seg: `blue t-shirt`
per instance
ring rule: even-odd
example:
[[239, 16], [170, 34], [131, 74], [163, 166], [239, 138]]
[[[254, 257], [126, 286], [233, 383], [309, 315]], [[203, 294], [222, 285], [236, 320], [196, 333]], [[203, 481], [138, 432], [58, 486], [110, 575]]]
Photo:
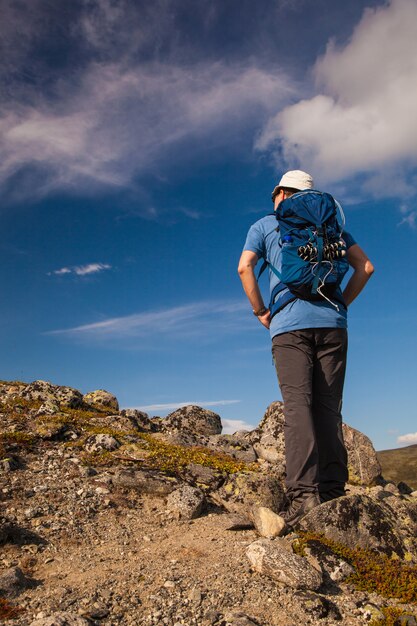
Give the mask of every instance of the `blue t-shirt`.
[[[274, 316], [271, 322], [270, 331], [271, 339], [276, 335], [291, 331], [309, 328], [347, 328], [347, 310], [339, 305], [339, 310], [326, 300], [320, 301], [310, 301], [297, 299], [290, 303]], [[279, 270], [281, 266], [281, 249], [278, 244], [279, 236], [276, 230], [277, 226], [277, 221], [274, 215], [269, 215], [262, 218], [250, 227], [243, 250], [255, 252], [259, 259], [266, 260]], [[348, 232], [344, 231], [342, 238], [348, 248], [357, 243]], [[278, 278], [269, 268], [269, 275], [270, 293], [279, 282]]]

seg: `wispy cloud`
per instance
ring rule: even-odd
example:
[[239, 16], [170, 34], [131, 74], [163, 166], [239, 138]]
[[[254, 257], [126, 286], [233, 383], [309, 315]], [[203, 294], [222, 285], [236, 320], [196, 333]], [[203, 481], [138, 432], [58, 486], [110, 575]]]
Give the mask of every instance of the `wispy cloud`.
[[399, 226], [405, 225], [410, 227], [413, 230], [417, 228], [417, 212], [414, 208], [410, 208], [406, 203], [400, 206], [400, 211], [403, 216], [398, 225]]
[[229, 302], [209, 301], [198, 302], [185, 305], [152, 311], [137, 313], [121, 317], [111, 318], [75, 327], [48, 331], [46, 334], [100, 340], [118, 339], [135, 337], [148, 338], [156, 333], [160, 336], [169, 336], [176, 339], [197, 336], [203, 338], [209, 333], [215, 333], [219, 335], [226, 333], [241, 332], [243, 325], [254, 327], [248, 314], [248, 305], [243, 299]]
[[109, 270], [112, 266], [108, 264], [100, 263], [90, 263], [90, 264], [79, 266], [63, 267], [48, 273], [48, 275], [56, 275], [60, 276], [70, 274], [74, 274], [78, 276], [84, 276], [89, 275], [96, 274], [105, 270]]
[[399, 436], [397, 439], [397, 443], [400, 444], [406, 444], [410, 445], [413, 444], [417, 444], [417, 432], [413, 433], [409, 433], [404, 435]]
[[[318, 92], [316, 96], [286, 107], [269, 120], [257, 143], [258, 149], [276, 151], [277, 160], [283, 156], [290, 165], [302, 164], [304, 169], [310, 169], [327, 182], [344, 180], [359, 174], [366, 177], [366, 190], [374, 195], [415, 194], [415, 184], [410, 175], [410, 168], [415, 168], [417, 161], [417, 124], [415, 112], [417, 107], [417, 41], [414, 28], [417, 20], [417, 3], [413, 0], [391, 0], [374, 9], [367, 9], [346, 45], [338, 47], [334, 41], [329, 42], [325, 55], [317, 61], [314, 70]], [[387, 173], [394, 185], [387, 185]]]
[[214, 401], [189, 401], [154, 404], [149, 405], [134, 407], [139, 410], [152, 412], [157, 411], [162, 411], [173, 410], [190, 405], [194, 405], [202, 407], [206, 407], [225, 406], [239, 403], [241, 400], [216, 400]]
[[[270, 115], [277, 102], [287, 102], [294, 93], [292, 81], [276, 68], [272, 70], [261, 67], [252, 59], [229, 63], [200, 55], [181, 60], [175, 52], [160, 54], [159, 38], [166, 36], [165, 45], [175, 47], [170, 13], [165, 2], [155, 2], [139, 11], [134, 2], [121, 1], [117, 6], [105, 0], [93, 0], [78, 3], [77, 8], [68, 11], [68, 52], [79, 56], [69, 71], [61, 71], [56, 77], [51, 67], [37, 67], [31, 59], [40, 40], [48, 40], [44, 16], [36, 0], [40, 12], [33, 28], [23, 10], [8, 2], [9, 31], [24, 32], [23, 42], [17, 37], [6, 36], [5, 52], [10, 73], [6, 77], [0, 126], [2, 157], [0, 165], [0, 184], [4, 188], [14, 176], [25, 173], [28, 178], [13, 193], [33, 197], [45, 195], [58, 189], [93, 192], [99, 189], [134, 187], [140, 174], [158, 171], [169, 157], [168, 151], [175, 149], [177, 162], [189, 159], [204, 146], [205, 159], [211, 147], [238, 150], [244, 136], [248, 139]], [[26, 81], [12, 70], [16, 65], [37, 74]], [[48, 85], [45, 89], [38, 71], [48, 76]], [[195, 211], [184, 209], [191, 218], [197, 218]]]

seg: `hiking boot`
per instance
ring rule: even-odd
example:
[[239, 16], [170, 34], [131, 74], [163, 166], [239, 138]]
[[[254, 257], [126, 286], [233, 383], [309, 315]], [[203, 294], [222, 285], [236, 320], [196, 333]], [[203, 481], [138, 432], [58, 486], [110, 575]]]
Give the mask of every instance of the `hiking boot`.
[[321, 503], [328, 502], [339, 497], [345, 496], [346, 494], [344, 488], [334, 488], [324, 492], [320, 492], [320, 501]]
[[307, 513], [320, 504], [320, 498], [318, 494], [313, 492], [307, 492], [294, 498], [291, 502], [287, 510], [279, 513], [286, 523], [288, 527], [294, 528]]

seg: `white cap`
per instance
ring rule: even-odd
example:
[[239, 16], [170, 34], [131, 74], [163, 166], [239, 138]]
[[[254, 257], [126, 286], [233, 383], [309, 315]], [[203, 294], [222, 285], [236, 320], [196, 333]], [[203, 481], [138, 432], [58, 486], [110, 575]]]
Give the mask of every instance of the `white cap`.
[[273, 197], [279, 190], [282, 187], [299, 190], [312, 189], [314, 184], [313, 179], [311, 175], [303, 171], [299, 170], [293, 170], [285, 173], [282, 177], [278, 185], [274, 189], [272, 193]]

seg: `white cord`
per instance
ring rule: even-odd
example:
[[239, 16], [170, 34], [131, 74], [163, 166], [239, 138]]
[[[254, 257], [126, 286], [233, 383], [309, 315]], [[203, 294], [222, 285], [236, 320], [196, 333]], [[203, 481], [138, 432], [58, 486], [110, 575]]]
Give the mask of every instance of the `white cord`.
[[[321, 290], [325, 285], [325, 282], [327, 278], [331, 273], [333, 269], [333, 264], [329, 261], [324, 261], [321, 263], [329, 263], [330, 267], [329, 271], [326, 274], [323, 278], [319, 278], [321, 284], [318, 286], [317, 291], [320, 295], [334, 307], [335, 307], [338, 312], [339, 312], [339, 306], [335, 303], [330, 300]], [[312, 267], [312, 272], [315, 277], [316, 275], [314, 272], [315, 268], [319, 265], [316, 262]]]

